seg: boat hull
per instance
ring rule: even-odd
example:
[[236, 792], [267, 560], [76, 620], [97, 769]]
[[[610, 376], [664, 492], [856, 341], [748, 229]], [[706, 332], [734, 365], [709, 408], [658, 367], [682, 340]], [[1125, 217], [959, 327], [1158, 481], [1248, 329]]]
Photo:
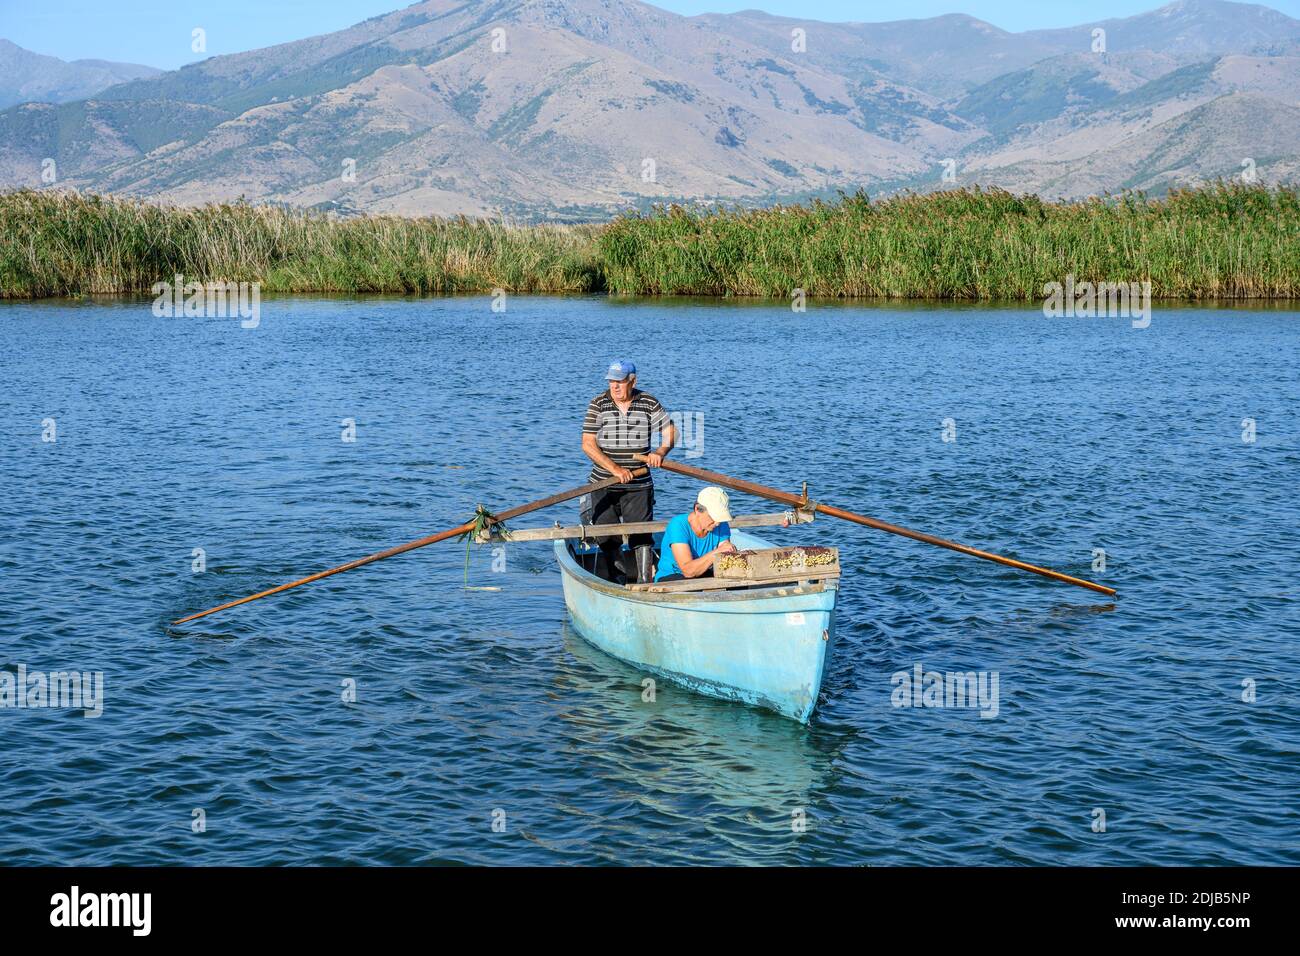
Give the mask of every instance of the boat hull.
[[[798, 586], [793, 585], [736, 591], [656, 593], [632, 592], [603, 580], [581, 568], [562, 540], [555, 543], [566, 603], [575, 630], [585, 640], [617, 658], [704, 694], [766, 708], [801, 722], [808, 722], [816, 705], [828, 656], [835, 640], [836, 582]], [[736, 531], [732, 538], [741, 549], [771, 546], [756, 536]]]

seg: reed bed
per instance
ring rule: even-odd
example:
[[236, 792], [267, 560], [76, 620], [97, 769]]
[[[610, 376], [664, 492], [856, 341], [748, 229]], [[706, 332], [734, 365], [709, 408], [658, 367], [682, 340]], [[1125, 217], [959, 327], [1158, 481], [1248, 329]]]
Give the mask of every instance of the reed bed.
[[974, 189], [900, 196], [872, 202], [859, 193], [831, 203], [732, 211], [661, 208], [648, 215], [624, 215], [602, 230], [598, 239], [607, 289], [615, 293], [790, 297], [796, 288], [813, 297], [872, 297], [954, 299], [1042, 299], [1044, 283], [1063, 282], [1071, 273], [1079, 282], [1151, 282], [1153, 298], [1300, 298], [1300, 190], [1220, 183], [1151, 200], [1137, 194], [1073, 203], [1047, 203], [1037, 197]]
[[385, 293], [424, 294], [502, 290], [533, 293], [586, 292], [601, 288], [602, 274], [595, 259], [594, 227], [510, 226], [486, 221], [378, 216], [345, 219], [282, 207], [229, 204], [190, 208], [165, 207], [138, 201], [63, 193], [23, 191], [0, 195], [0, 298], [147, 292], [156, 281], [171, 281], [177, 273], [196, 281], [262, 282], [262, 292]]
[[746, 210], [667, 207], [593, 226], [515, 226], [485, 221], [377, 216], [344, 219], [282, 207], [229, 204], [187, 209], [71, 193], [21, 191], [0, 195], [0, 298], [147, 292], [156, 281], [256, 281], [265, 293], [285, 292], [430, 294], [484, 292], [660, 294], [789, 297], [799, 288], [811, 297], [861, 297], [1039, 300], [1046, 282], [1151, 282], [1154, 298], [1300, 298], [1300, 188], [1220, 183], [1152, 200], [1136, 194], [1074, 203], [1053, 203], [996, 190], [968, 189], [871, 201], [859, 193], [836, 201]]

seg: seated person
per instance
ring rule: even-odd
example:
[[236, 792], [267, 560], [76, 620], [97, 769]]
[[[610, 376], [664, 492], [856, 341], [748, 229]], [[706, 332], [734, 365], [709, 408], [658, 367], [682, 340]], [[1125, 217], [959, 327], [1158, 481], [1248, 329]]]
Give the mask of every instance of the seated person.
[[693, 511], [675, 516], [669, 521], [662, 536], [660, 559], [655, 578], [656, 582], [677, 581], [711, 575], [718, 554], [737, 551], [731, 542], [729, 523], [732, 519], [727, 495], [720, 487], [712, 486], [700, 491]]

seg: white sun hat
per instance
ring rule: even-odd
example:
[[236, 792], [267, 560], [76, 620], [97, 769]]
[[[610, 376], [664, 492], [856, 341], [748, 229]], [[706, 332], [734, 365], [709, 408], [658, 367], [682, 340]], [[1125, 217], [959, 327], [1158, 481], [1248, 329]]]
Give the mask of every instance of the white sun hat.
[[701, 490], [697, 497], [697, 504], [704, 507], [711, 518], [720, 523], [729, 522], [733, 519], [729, 507], [729, 497], [721, 487], [711, 486]]

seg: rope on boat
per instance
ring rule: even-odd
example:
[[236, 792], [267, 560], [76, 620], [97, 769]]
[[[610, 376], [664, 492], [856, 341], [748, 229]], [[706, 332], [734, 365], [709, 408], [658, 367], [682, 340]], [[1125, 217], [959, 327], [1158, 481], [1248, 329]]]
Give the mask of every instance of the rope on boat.
[[490, 535], [494, 527], [502, 538], [509, 539], [510, 532], [505, 523], [490, 512], [480, 503], [467, 523], [470, 527], [459, 536], [465, 539], [464, 589], [469, 590], [468, 577], [470, 554], [470, 545], [481, 536]]

